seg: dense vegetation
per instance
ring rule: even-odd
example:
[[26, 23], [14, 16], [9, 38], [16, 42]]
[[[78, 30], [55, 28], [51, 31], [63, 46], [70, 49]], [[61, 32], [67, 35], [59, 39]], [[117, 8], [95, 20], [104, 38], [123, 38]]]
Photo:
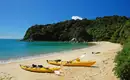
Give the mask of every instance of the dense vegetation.
[[38, 41], [42, 41], [40, 40], [45, 41], [69, 41], [73, 38], [74, 38], [78, 41], [84, 41], [88, 40], [89, 41], [91, 40], [91, 36], [86, 32], [86, 27], [91, 21], [85, 19], [83, 20], [72, 20], [61, 22], [55, 24], [39, 25], [35, 25], [29, 28], [27, 31], [26, 35], [24, 36], [24, 40]]
[[116, 75], [123, 80], [130, 80], [129, 75], [130, 77], [130, 18], [124, 16], [120, 16], [114, 15], [115, 16], [110, 16], [98, 17], [94, 20], [82, 19], [84, 20], [69, 20], [57, 23], [44, 25], [35, 25], [29, 28], [26, 33], [23, 40], [30, 41], [73, 41], [81, 42], [88, 41], [109, 41], [117, 43], [121, 43], [123, 46], [123, 50], [120, 52], [118, 54], [115, 59], [116, 66], [115, 66], [114, 70]]
[[98, 17], [94, 20], [89, 20], [85, 19], [81, 20], [69, 20], [57, 23], [44, 25], [35, 25], [29, 28], [26, 33], [24, 37], [24, 40], [35, 41], [71, 41], [74, 37], [75, 39], [75, 40], [79, 42], [88, 41], [97, 40], [95, 41], [105, 40], [109, 40], [115, 42], [122, 42], [129, 36], [127, 35], [129, 32], [127, 25], [126, 27], [126, 22], [130, 19], [124, 16], [120, 16], [114, 15], [115, 16], [110, 16]]
[[118, 77], [122, 80], [130, 80], [130, 37], [123, 46], [123, 47], [122, 51], [118, 52], [118, 54], [115, 59], [115, 61], [116, 65], [114, 69], [115, 73], [117, 76]]

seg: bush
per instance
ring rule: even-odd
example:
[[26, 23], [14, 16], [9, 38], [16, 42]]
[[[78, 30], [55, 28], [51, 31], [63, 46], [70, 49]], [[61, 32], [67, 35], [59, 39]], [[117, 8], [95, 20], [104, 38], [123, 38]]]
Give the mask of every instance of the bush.
[[130, 80], [130, 39], [126, 40], [126, 42], [123, 46], [123, 47], [122, 51], [118, 52], [118, 54], [115, 59], [116, 66], [115, 66], [114, 70], [117, 77], [123, 80]]

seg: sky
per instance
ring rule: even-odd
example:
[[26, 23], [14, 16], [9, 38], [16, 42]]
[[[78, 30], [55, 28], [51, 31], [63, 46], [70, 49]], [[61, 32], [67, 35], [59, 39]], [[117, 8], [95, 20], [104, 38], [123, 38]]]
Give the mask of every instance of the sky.
[[33, 25], [38, 24], [42, 24], [55, 23], [60, 21], [69, 20], [73, 17], [76, 16], [80, 18], [84, 18], [93, 19], [97, 17], [107, 16], [116, 15], [125, 16], [130, 17], [130, 0], [0, 0], [0, 38], [7, 38], [22, 39], [25, 34], [26, 30]]

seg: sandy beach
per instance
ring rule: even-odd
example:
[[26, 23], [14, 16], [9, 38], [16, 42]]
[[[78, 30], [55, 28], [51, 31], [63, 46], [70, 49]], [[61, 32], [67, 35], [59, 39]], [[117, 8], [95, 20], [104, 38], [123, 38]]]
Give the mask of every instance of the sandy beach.
[[[0, 76], [4, 74], [4, 73], [9, 74], [11, 75], [9, 76], [13, 76], [13, 79], [10, 80], [53, 80], [51, 79], [56, 80], [118, 80], [112, 71], [112, 70], [114, 66], [113, 60], [114, 60], [116, 54], [117, 54], [116, 52], [120, 51], [122, 48], [120, 44], [113, 43], [107, 42], [103, 42], [103, 41], [101, 42], [92, 42], [97, 44], [94, 46], [81, 49], [77, 49], [69, 51], [59, 52], [60, 53], [51, 54], [47, 56], [44, 56], [39, 58], [27, 60], [25, 60], [17, 62], [13, 62], [6, 64], [0, 64]], [[29, 72], [24, 70], [19, 67], [19, 64], [24, 64], [28, 65], [33, 64], [43, 64], [45, 66], [53, 66], [55, 65], [51, 65], [47, 64], [46, 60], [60, 59], [65, 60], [71, 60], [76, 58], [82, 55], [83, 53], [87, 53], [87, 54], [83, 59], [82, 57], [81, 61], [94, 60], [96, 61], [96, 64], [91, 67], [63, 67], [63, 70], [65, 75], [63, 76], [58, 76], [52, 73], [39, 73]], [[101, 52], [98, 54], [92, 54], [92, 52]]]

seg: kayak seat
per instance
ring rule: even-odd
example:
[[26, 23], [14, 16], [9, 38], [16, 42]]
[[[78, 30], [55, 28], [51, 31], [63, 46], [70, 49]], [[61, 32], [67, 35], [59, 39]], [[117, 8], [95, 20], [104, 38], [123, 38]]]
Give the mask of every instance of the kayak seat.
[[32, 67], [37, 67], [37, 65], [33, 64], [32, 63]]
[[29, 66], [24, 66], [27, 68], [29, 68]]
[[39, 68], [42, 68], [44, 66], [42, 65], [38, 65]]
[[80, 59], [78, 58], [75, 60], [78, 62], [80, 62]]
[[72, 63], [72, 61], [67, 61], [67, 65], [69, 63]]
[[60, 60], [62, 59], [58, 59], [54, 61], [59, 62], [62, 61]]

